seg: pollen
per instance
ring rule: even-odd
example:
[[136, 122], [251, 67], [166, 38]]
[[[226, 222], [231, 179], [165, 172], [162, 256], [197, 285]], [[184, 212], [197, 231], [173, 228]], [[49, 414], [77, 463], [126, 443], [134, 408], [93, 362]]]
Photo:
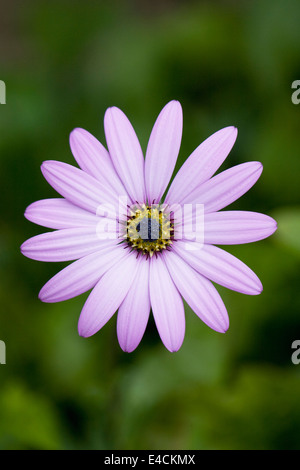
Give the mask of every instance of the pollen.
[[138, 254], [146, 255], [147, 258], [156, 255], [164, 250], [170, 250], [174, 237], [174, 222], [171, 214], [165, 206], [155, 204], [150, 206], [144, 204], [140, 205], [137, 205], [130, 209], [130, 211], [126, 225], [126, 230], [125, 239], [128, 247], [130, 247], [138, 252]]

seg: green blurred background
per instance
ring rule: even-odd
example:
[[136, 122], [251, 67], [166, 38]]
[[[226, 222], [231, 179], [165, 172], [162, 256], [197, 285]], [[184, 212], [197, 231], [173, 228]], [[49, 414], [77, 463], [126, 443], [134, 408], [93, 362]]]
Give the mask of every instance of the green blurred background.
[[[299, 264], [300, 260], [300, 209], [299, 186], [300, 164], [300, 107], [291, 102], [292, 82], [300, 78], [300, 0], [218, 1], [168, 1], [164, 0], [114, 1], [6, 1], [0, 2], [0, 79], [6, 82], [6, 104], [0, 106], [1, 231], [0, 339], [6, 343], [6, 364], [0, 365], [0, 449], [300, 449], [300, 366], [292, 363], [292, 342], [300, 338]], [[43, 304], [38, 299], [38, 292], [45, 282], [65, 265], [61, 263], [42, 263], [24, 258], [18, 248], [27, 238], [47, 230], [30, 223], [23, 216], [26, 206], [36, 200], [57, 195], [42, 177], [39, 167], [44, 160], [53, 159], [75, 164], [68, 145], [69, 132], [75, 127], [86, 128], [104, 143], [103, 118], [106, 107], [119, 106], [130, 118], [145, 150], [153, 123], [161, 108], [171, 99], [179, 99], [185, 116], [183, 138], [177, 169], [200, 142], [221, 127], [234, 124], [240, 130], [237, 142], [221, 170], [249, 160], [261, 160], [265, 169], [258, 183], [230, 208], [263, 212], [276, 218], [279, 225], [277, 233], [269, 239], [257, 243], [227, 248], [255, 271], [265, 287], [261, 296], [247, 296], [218, 287], [229, 312], [231, 326], [225, 336], [210, 330], [187, 308], [186, 340], [179, 352], [171, 354], [163, 347], [152, 319], [138, 349], [132, 354], [122, 353], [116, 338], [116, 316], [94, 337], [83, 339], [77, 335], [77, 321], [87, 294], [59, 304]]]

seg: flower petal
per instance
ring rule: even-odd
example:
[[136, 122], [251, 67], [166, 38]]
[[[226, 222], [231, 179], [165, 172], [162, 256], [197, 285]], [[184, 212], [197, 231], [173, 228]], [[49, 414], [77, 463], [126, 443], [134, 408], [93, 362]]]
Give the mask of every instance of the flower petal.
[[144, 159], [141, 147], [135, 132], [129, 120], [121, 110], [115, 107], [107, 108], [104, 119], [104, 126], [108, 149], [115, 168], [129, 195], [134, 203], [136, 201], [141, 202], [145, 202], [144, 167]]
[[185, 318], [183, 302], [179, 293], [171, 278], [167, 268], [161, 257], [152, 258], [150, 262], [150, 275], [149, 280], [151, 305], [156, 325], [160, 336], [163, 343], [168, 350], [172, 352], [179, 350], [183, 341], [185, 333]]
[[172, 278], [178, 290], [194, 312], [198, 315], [203, 322], [216, 331], [224, 333], [229, 328], [229, 321], [226, 308], [218, 292], [211, 282], [203, 276], [197, 272], [188, 264], [184, 260], [174, 253], [164, 253], [165, 262]]
[[260, 176], [262, 171], [262, 164], [258, 162], [247, 162], [233, 167], [215, 176], [190, 193], [182, 202], [185, 203], [199, 203], [204, 204], [204, 210], [206, 213], [210, 212], [214, 212], [224, 208], [239, 198], [251, 188], [256, 182]]
[[128, 292], [131, 286], [137, 271], [140, 260], [128, 252], [127, 256], [112, 266], [101, 278], [94, 288], [86, 301], [81, 313], [78, 324], [78, 331], [80, 336], [88, 337], [94, 334], [103, 327], [118, 309]]
[[119, 246], [113, 246], [109, 244], [105, 244], [96, 252], [94, 252], [72, 263], [59, 272], [44, 285], [39, 294], [40, 301], [51, 303], [63, 301], [77, 296], [85, 292], [94, 287], [104, 273], [117, 261], [126, 256], [126, 252]]
[[177, 101], [171, 101], [161, 111], [155, 123], [150, 136], [146, 153], [145, 166], [145, 180], [148, 202], [150, 204], [154, 202], [158, 203], [163, 195], [170, 180], [175, 166], [179, 151], [181, 142], [183, 121], [181, 104]]
[[98, 217], [90, 212], [83, 209], [62, 198], [55, 198], [51, 199], [46, 199], [34, 202], [26, 208], [25, 217], [32, 222], [45, 227], [55, 229], [69, 228], [89, 226], [96, 226], [99, 221]]
[[149, 284], [149, 261], [142, 257], [135, 278], [125, 298], [119, 308], [117, 319], [117, 333], [120, 346], [126, 352], [132, 352], [137, 347], [141, 340], [145, 331], [149, 317], [150, 309]]
[[107, 205], [107, 216], [115, 219], [119, 203], [118, 198], [108, 185], [104, 185], [88, 174], [81, 170], [63, 162], [53, 161], [46, 161], [41, 166], [42, 172], [45, 178], [52, 187], [60, 194], [74, 204], [95, 214], [103, 205]]
[[260, 294], [262, 290], [262, 286], [260, 281], [254, 272], [246, 265], [236, 257], [221, 249], [213, 245], [202, 245], [195, 242], [186, 243], [183, 241], [177, 241], [173, 246], [173, 250], [180, 256], [198, 272], [212, 281], [230, 289], [235, 291], [250, 295], [255, 295]]
[[198, 146], [186, 161], [178, 172], [173, 181], [167, 194], [165, 202], [170, 204], [179, 203], [206, 181], [216, 172], [228, 155], [234, 145], [237, 135], [237, 129], [232, 126], [220, 130], [212, 135]]
[[207, 244], [227, 244], [225, 245], [248, 243], [264, 239], [274, 233], [277, 227], [276, 221], [272, 218], [266, 215], [260, 213], [244, 211], [226, 211], [222, 212], [216, 212], [205, 214], [205, 221], [204, 225], [205, 229], [204, 234], [204, 242]]
[[108, 152], [100, 142], [91, 134], [85, 130], [80, 128], [75, 128], [70, 135], [70, 146], [74, 157], [81, 168], [84, 171], [98, 180], [104, 185], [109, 185], [118, 196], [127, 196], [126, 191], [115, 170]]
[[21, 247], [21, 252], [27, 257], [35, 260], [52, 262], [67, 261], [74, 260], [80, 258], [98, 250], [105, 245], [112, 246], [116, 245], [119, 241], [117, 237], [113, 240], [105, 240], [100, 238], [95, 227], [84, 227], [80, 228], [63, 229], [52, 232], [44, 233], [33, 237], [24, 242]]

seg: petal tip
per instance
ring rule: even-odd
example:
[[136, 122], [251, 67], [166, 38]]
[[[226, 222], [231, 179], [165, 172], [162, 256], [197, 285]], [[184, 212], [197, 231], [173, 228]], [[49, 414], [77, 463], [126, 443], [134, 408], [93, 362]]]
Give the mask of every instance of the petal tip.
[[24, 212], [24, 216], [27, 220], [32, 221], [30, 220], [31, 218], [31, 205], [27, 207]]
[[47, 174], [49, 172], [50, 168], [53, 163], [53, 161], [51, 160], [47, 160], [43, 162], [42, 161], [41, 167], [40, 165], [41, 171], [42, 173], [45, 178], [45, 174]]
[[247, 295], [255, 296], [261, 294], [263, 290], [263, 286], [260, 280], [256, 274], [252, 271], [252, 275], [250, 279], [247, 281], [249, 281], [247, 285], [244, 286], [244, 289], [238, 291]]
[[227, 314], [226, 317], [220, 318], [219, 317], [218, 321], [213, 323], [213, 324], [206, 322], [205, 323], [213, 330], [219, 333], [224, 334], [228, 331], [229, 327], [229, 319]]
[[84, 134], [83, 133], [81, 128], [75, 128], [70, 132], [69, 137], [69, 141], [71, 148], [75, 141], [80, 134]]
[[278, 228], [278, 224], [276, 220], [271, 217], [270, 218], [270, 231], [268, 236], [270, 236], [276, 232]]
[[36, 258], [32, 255], [32, 251], [30, 250], [31, 246], [30, 245], [29, 240], [27, 240], [20, 246], [20, 250], [21, 254], [27, 258], [31, 259], [35, 259], [36, 261]]
[[234, 141], [235, 141], [238, 135], [238, 128], [236, 126], [232, 126], [232, 132], [234, 136]]
[[136, 348], [136, 346], [131, 346], [130, 348], [130, 345], [126, 345], [126, 344], [124, 345], [120, 344], [120, 346], [123, 352], [129, 354], [133, 352]]
[[87, 329], [85, 329], [79, 322], [78, 327], [78, 333], [80, 337], [87, 338], [93, 335], [91, 334], [90, 333]]
[[260, 280], [258, 278], [255, 286], [253, 289], [253, 294], [251, 295], [260, 295], [263, 291], [263, 286]]
[[232, 133], [236, 135], [238, 134], [238, 128], [236, 126], [233, 125], [229, 126], [223, 129], [225, 130], [225, 129]]
[[257, 161], [249, 161], [251, 162], [246, 162], [239, 165], [238, 166], [242, 167], [248, 171], [249, 169], [249, 178], [251, 175], [253, 179], [254, 177], [255, 182], [258, 180], [262, 173], [263, 169], [263, 165], [261, 162]]
[[257, 166], [257, 170], [261, 172], [263, 171], [263, 164], [262, 163], [257, 161], [258, 162], [255, 162]]
[[87, 131], [84, 129], [79, 127], [75, 127], [70, 133], [70, 137], [71, 135], [80, 134], [85, 134]]
[[168, 108], [175, 113], [176, 113], [176, 116], [181, 122], [183, 117], [183, 112], [181, 104], [178, 100], [171, 100], [165, 107], [165, 109]]
[[178, 352], [181, 348], [184, 340], [184, 338], [178, 338], [178, 340], [172, 341], [166, 341], [164, 338], [164, 340], [161, 338], [164, 345], [167, 350], [172, 353]]
[[174, 353], [178, 352], [180, 350], [181, 346], [181, 345], [177, 347], [169, 346], [171, 347], [169, 347], [165, 345], [166, 348], [169, 352]]
[[210, 136], [210, 137], [215, 136], [221, 136], [226, 139], [230, 138], [233, 142], [232, 145], [233, 145], [237, 137], [238, 132], [238, 128], [235, 126], [231, 125], [220, 129]]
[[20, 247], [20, 251], [24, 256], [28, 257], [27, 253], [26, 253], [28, 246], [27, 247], [28, 243], [27, 244], [28, 240], [24, 242], [23, 243]]
[[109, 119], [113, 119], [114, 115], [119, 114], [120, 114], [124, 115], [123, 111], [119, 108], [115, 106], [111, 106], [106, 109], [104, 116], [104, 122], [106, 122], [108, 118]]
[[38, 299], [43, 302], [45, 303], [49, 303], [51, 302], [44, 291], [44, 286], [40, 291], [38, 295]]
[[40, 290], [39, 295], [38, 293], [38, 298], [41, 302], [46, 303], [54, 303], [59, 301], [64, 300], [63, 298], [58, 300], [55, 296], [51, 296], [51, 292], [49, 292], [48, 283], [48, 281]]
[[225, 326], [224, 324], [220, 331], [220, 333], [224, 334], [228, 331], [229, 327], [229, 322], [230, 321], [226, 322]]
[[182, 108], [181, 103], [177, 100], [172, 100], [165, 106], [172, 106], [176, 107], [181, 110], [182, 110]]
[[91, 324], [88, 320], [83, 317], [85, 317], [84, 312], [84, 307], [79, 317], [78, 321], [78, 325], [77, 327], [79, 336], [86, 338], [93, 336], [99, 329]]

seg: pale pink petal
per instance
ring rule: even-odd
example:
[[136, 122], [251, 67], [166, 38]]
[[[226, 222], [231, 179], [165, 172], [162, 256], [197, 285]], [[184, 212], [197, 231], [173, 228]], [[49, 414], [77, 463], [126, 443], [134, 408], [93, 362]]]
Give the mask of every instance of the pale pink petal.
[[65, 199], [59, 198], [40, 200], [35, 202], [28, 206], [24, 214], [27, 219], [34, 223], [48, 228], [57, 229], [89, 226], [93, 226], [95, 227], [99, 220], [97, 216], [77, 206]]
[[42, 164], [41, 169], [45, 178], [52, 187], [61, 195], [74, 204], [97, 215], [100, 207], [104, 205], [108, 207], [107, 212], [108, 217], [116, 218], [119, 202], [118, 198], [108, 185], [104, 185], [88, 174], [81, 170], [65, 163], [56, 161], [47, 161]]
[[31, 238], [24, 242], [21, 247], [21, 252], [27, 257], [35, 260], [52, 262], [67, 261], [78, 259], [100, 249], [104, 244], [111, 245], [116, 245], [119, 241], [117, 236], [115, 240], [102, 240], [97, 233], [96, 227], [84, 227], [80, 228], [63, 229], [38, 235]]
[[157, 259], [153, 257], [150, 261], [150, 276], [149, 281], [151, 306], [156, 325], [161, 339], [166, 348], [172, 352], [179, 350], [183, 341], [185, 333], [185, 316], [183, 302], [179, 293], [171, 278], [167, 268], [162, 258], [158, 255]]
[[164, 259], [171, 276], [177, 288], [185, 300], [191, 308], [200, 318], [203, 322], [216, 331], [224, 333], [229, 328], [229, 321], [226, 308], [217, 290], [209, 280], [197, 272], [181, 258], [174, 253], [164, 253]]
[[250, 295], [256, 295], [261, 293], [262, 287], [260, 280], [251, 269], [236, 257], [221, 249], [213, 245], [203, 245], [192, 242], [177, 241], [173, 245], [173, 250], [179, 255], [198, 272], [212, 281], [223, 286], [235, 291]]
[[127, 255], [121, 246], [116, 246], [109, 244], [103, 244], [101, 249], [75, 261], [59, 272], [44, 285], [39, 294], [39, 298], [44, 302], [50, 303], [63, 301], [77, 296], [91, 289], [98, 282], [101, 277], [115, 262], [119, 261]]
[[145, 331], [149, 316], [150, 310], [149, 283], [149, 262], [144, 258], [142, 258], [135, 277], [131, 286], [125, 298], [119, 308], [117, 319], [117, 333], [120, 346], [126, 352], [132, 352], [139, 344]]
[[170, 204], [179, 203], [187, 198], [189, 194], [198, 189], [199, 186], [213, 176], [226, 158], [234, 145], [237, 135], [237, 129], [231, 126], [220, 130], [212, 135], [197, 147], [180, 169], [174, 179], [167, 194], [165, 202]]
[[208, 244], [226, 244], [224, 245], [239, 244], [253, 242], [264, 239], [274, 233], [277, 227], [276, 221], [272, 218], [266, 215], [260, 213], [243, 211], [226, 211], [222, 212], [216, 212], [205, 214], [205, 222], [204, 241]]
[[150, 136], [146, 153], [145, 166], [145, 180], [148, 203], [159, 202], [165, 191], [172, 175], [176, 162], [180, 148], [182, 133], [182, 109], [179, 101], [171, 101], [161, 111], [155, 123]]
[[127, 196], [127, 193], [114, 168], [108, 152], [100, 142], [95, 137], [85, 130], [80, 128], [75, 128], [70, 135], [70, 146], [74, 157], [82, 170], [94, 177], [104, 185], [109, 185], [114, 192], [119, 196]]
[[127, 256], [112, 266], [101, 278], [94, 288], [86, 301], [81, 313], [78, 324], [78, 331], [80, 336], [88, 337], [94, 334], [103, 327], [118, 309], [128, 292], [134, 280], [139, 264], [140, 260], [128, 252]]
[[119, 108], [111, 107], [106, 111], [104, 119], [104, 126], [108, 149], [115, 168], [129, 195], [133, 202], [137, 201], [141, 203], [145, 202], [144, 166], [144, 159], [141, 147], [135, 132], [130, 122], [123, 112]]
[[220, 173], [201, 185], [189, 194], [181, 203], [200, 203], [204, 205], [204, 210], [206, 213], [210, 212], [214, 212], [224, 208], [239, 198], [251, 188], [256, 182], [260, 176], [262, 171], [262, 164], [258, 162], [248, 162], [233, 167]]

